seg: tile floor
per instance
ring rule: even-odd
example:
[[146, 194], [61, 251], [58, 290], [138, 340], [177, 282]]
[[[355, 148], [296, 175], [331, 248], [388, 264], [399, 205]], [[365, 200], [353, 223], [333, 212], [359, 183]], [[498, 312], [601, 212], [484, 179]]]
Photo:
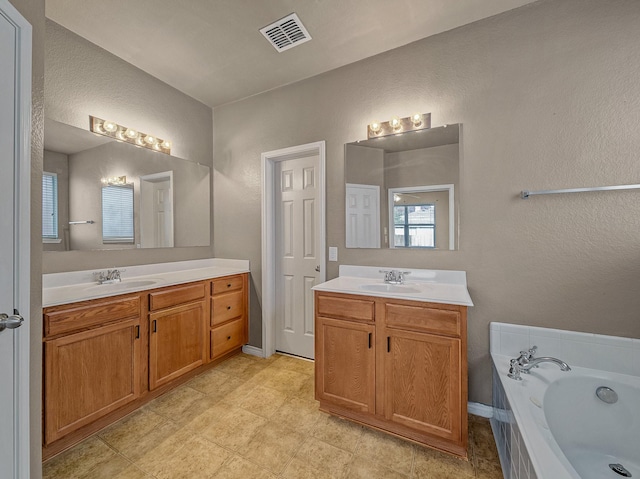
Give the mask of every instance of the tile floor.
[[234, 357], [151, 402], [135, 412], [44, 463], [44, 478], [138, 479], [219, 478], [277, 478], [306, 479], [342, 478], [437, 479], [460, 478], [502, 479], [497, 453], [488, 420], [470, 415], [470, 462], [463, 461], [327, 415], [319, 411], [313, 392], [313, 363], [281, 355], [263, 359], [242, 354]]

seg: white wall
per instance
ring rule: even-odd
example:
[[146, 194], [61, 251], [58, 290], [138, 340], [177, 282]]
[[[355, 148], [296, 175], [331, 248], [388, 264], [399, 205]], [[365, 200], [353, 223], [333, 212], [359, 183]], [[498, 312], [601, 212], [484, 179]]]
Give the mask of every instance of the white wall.
[[[294, 84], [214, 109], [214, 205], [226, 205], [215, 209], [214, 250], [215, 256], [250, 258], [256, 298], [251, 317], [251, 344], [261, 344], [259, 300], [261, 293], [260, 153], [325, 139], [327, 143], [327, 245], [338, 246], [340, 264], [467, 270], [469, 289], [475, 305], [469, 312], [470, 400], [490, 403], [489, 321], [500, 321], [640, 338], [640, 195], [637, 191], [537, 197], [521, 201], [520, 190], [640, 183], [640, 81], [640, 2], [632, 0], [546, 0], [468, 25]], [[458, 251], [433, 251], [361, 250], [344, 248], [344, 143], [364, 138], [367, 124], [374, 118], [409, 115], [415, 111], [431, 112], [433, 126], [461, 122], [460, 213], [460, 242]], [[337, 275], [337, 263], [328, 263], [328, 279]]]

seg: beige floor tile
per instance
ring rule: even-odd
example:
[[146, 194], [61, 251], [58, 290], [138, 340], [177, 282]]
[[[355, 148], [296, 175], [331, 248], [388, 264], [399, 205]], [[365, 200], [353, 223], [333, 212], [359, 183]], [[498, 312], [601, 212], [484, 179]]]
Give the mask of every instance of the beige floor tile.
[[223, 448], [211, 443], [200, 437], [192, 436], [178, 444], [172, 445], [170, 453], [167, 447], [160, 446], [157, 450], [152, 451], [135, 463], [142, 469], [158, 479], [203, 479], [212, 477], [232, 454]]
[[273, 362], [271, 366], [296, 372], [304, 374], [311, 376], [314, 374], [315, 365], [314, 361], [296, 358], [290, 356], [282, 355], [278, 355], [278, 358]]
[[[215, 366], [213, 370], [217, 370], [228, 374], [232, 376], [236, 376], [244, 372], [247, 368], [256, 366], [256, 361], [247, 355], [240, 354], [232, 357], [219, 364]], [[265, 368], [267, 365], [265, 363]]]
[[219, 401], [214, 403], [207, 408], [202, 410], [199, 414], [195, 415], [185, 422], [180, 421], [174, 423], [196, 434], [200, 434], [202, 431], [218, 422], [228, 414], [231, 408], [229, 404]]
[[278, 368], [271, 365], [255, 375], [249, 382], [253, 384], [278, 390], [287, 394], [296, 394], [303, 386], [310, 376], [297, 372]]
[[286, 394], [277, 390], [260, 386], [257, 386], [250, 394], [239, 400], [237, 404], [241, 408], [258, 415], [267, 418], [271, 417], [284, 403], [287, 398]]
[[227, 414], [211, 425], [201, 431], [200, 435], [212, 442], [236, 451], [244, 447], [250, 442], [257, 430], [268, 421], [264, 418], [239, 408], [231, 408]]
[[317, 422], [313, 431], [313, 436], [325, 442], [350, 452], [354, 452], [359, 441], [363, 433], [363, 427], [354, 423], [326, 414], [321, 414]]
[[147, 408], [143, 407], [101, 431], [98, 434], [103, 440], [116, 449], [121, 450], [128, 448], [128, 446], [137, 442], [159, 427], [168, 420], [164, 417]]
[[314, 401], [310, 401], [295, 397], [290, 397], [285, 402], [271, 417], [272, 420], [277, 421], [290, 429], [306, 434], [311, 434], [317, 422], [323, 413], [319, 412], [318, 403]]
[[247, 381], [237, 378], [232, 375], [214, 368], [194, 378], [187, 383], [188, 386], [216, 400], [220, 400]]
[[455, 457], [429, 448], [417, 447], [416, 452], [413, 471], [413, 477], [417, 479], [448, 479], [457, 478], [464, 479], [474, 477], [475, 474], [473, 465], [471, 461], [466, 461]]
[[315, 438], [308, 438], [303, 444], [295, 457], [300, 460], [308, 464], [313, 468], [322, 470], [330, 474], [331, 477], [338, 478], [342, 477], [346, 469], [346, 467], [351, 461], [353, 454], [326, 443]]
[[411, 473], [411, 470], [415, 452], [415, 447], [411, 443], [378, 431], [372, 430], [365, 428], [356, 450], [356, 455], [376, 461], [399, 473], [407, 475]]
[[312, 375], [307, 381], [305, 381], [302, 385], [299, 390], [289, 394], [290, 395], [303, 398], [309, 400], [315, 400], [315, 379]]
[[182, 414], [195, 402], [204, 397], [203, 393], [185, 385], [183, 385], [166, 393], [150, 402], [147, 407], [151, 410], [169, 419]]
[[253, 463], [239, 456], [234, 456], [222, 466], [212, 478], [219, 479], [276, 479], [275, 475]]
[[194, 435], [185, 428], [181, 428], [177, 425], [167, 420], [156, 428], [143, 435], [137, 434], [122, 437], [122, 440], [115, 445], [110, 443], [109, 444], [116, 448], [123, 456], [135, 462], [164, 443], [168, 443], [167, 450], [169, 450], [182, 439]]
[[174, 415], [168, 420], [180, 426], [184, 426], [192, 423], [203, 414], [207, 412], [218, 408], [218, 411], [222, 411], [226, 408], [221, 406], [220, 401], [205, 395], [195, 401], [180, 414]]
[[268, 422], [257, 430], [250, 442], [245, 446], [239, 448], [239, 454], [260, 466], [276, 474], [281, 473], [285, 467], [295, 455], [305, 440], [305, 436], [289, 429], [281, 424], [274, 422]]
[[476, 478], [481, 479], [503, 479], [503, 475], [499, 460], [497, 462], [489, 460], [484, 460], [480, 459], [475, 462], [475, 466]]
[[294, 458], [287, 466], [281, 477], [288, 479], [335, 479], [335, 477], [328, 471], [324, 469], [319, 469], [312, 466], [303, 460], [296, 458]]
[[496, 462], [499, 462], [497, 449], [491, 428], [487, 419], [486, 422], [481, 422], [475, 421], [471, 424], [469, 437], [470, 441], [470, 449], [474, 458]]
[[91, 436], [71, 449], [56, 456], [43, 464], [43, 479], [61, 478], [68, 479], [83, 478], [92, 469], [109, 461], [118, 456], [111, 448], [96, 436]]
[[144, 479], [153, 477], [144, 472], [133, 464], [132, 462], [120, 455], [117, 455], [112, 458], [96, 466], [83, 476], [84, 479]]
[[356, 456], [348, 466], [344, 478], [347, 479], [371, 479], [375, 478], [394, 479], [407, 479], [409, 476], [397, 472], [392, 470], [377, 462], [361, 457]]

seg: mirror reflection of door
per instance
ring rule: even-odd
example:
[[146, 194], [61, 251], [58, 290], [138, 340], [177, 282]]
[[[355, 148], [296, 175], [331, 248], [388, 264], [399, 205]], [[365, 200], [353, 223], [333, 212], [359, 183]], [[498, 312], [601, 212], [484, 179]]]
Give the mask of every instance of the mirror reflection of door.
[[346, 184], [346, 216], [347, 220], [346, 239], [346, 247], [351, 248], [380, 248], [380, 187], [376, 185]]
[[140, 229], [140, 248], [174, 247], [173, 204], [173, 170], [159, 173], [140, 176]]

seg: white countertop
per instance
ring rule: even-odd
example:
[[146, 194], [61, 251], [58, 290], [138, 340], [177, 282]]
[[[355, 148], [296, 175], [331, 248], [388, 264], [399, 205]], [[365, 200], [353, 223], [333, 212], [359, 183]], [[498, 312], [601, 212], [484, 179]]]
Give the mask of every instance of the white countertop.
[[[466, 272], [462, 271], [416, 269], [381, 267], [372, 267], [341, 265], [339, 271], [339, 277], [315, 286], [311, 289], [321, 291], [400, 299], [469, 306], [473, 306], [467, 287]], [[392, 270], [408, 272], [402, 285], [392, 285], [384, 283], [382, 270]]]
[[208, 259], [123, 267], [104, 268], [103, 270], [116, 268], [122, 271], [122, 283], [98, 285], [94, 280], [93, 273], [101, 270], [90, 270], [47, 274], [43, 274], [43, 307], [58, 305], [140, 291], [224, 276], [249, 272], [249, 261], [214, 258]]

